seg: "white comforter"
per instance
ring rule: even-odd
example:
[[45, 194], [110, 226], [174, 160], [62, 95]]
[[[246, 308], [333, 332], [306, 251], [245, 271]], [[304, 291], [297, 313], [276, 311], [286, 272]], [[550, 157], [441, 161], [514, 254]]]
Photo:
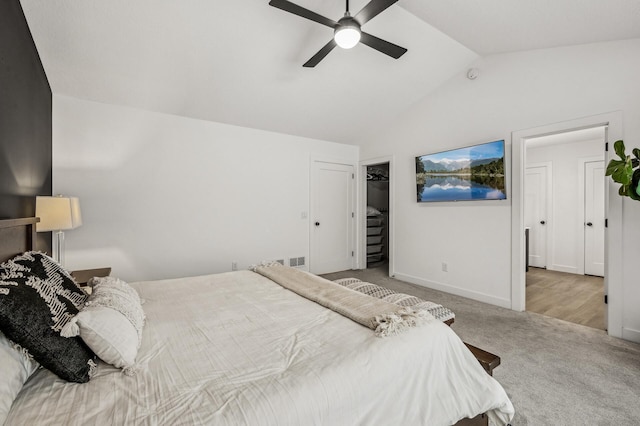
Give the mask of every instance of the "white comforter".
[[100, 362], [98, 374], [87, 384], [66, 383], [44, 369], [38, 371], [27, 383], [13, 405], [6, 425], [202, 425], [447, 425], [489, 410], [492, 419], [503, 425], [512, 417], [513, 408], [502, 387], [486, 373], [452, 330], [440, 322], [412, 329], [400, 335], [383, 338], [375, 337], [372, 331], [289, 291], [253, 272], [243, 271], [184, 279], [133, 283], [143, 299], [147, 321], [138, 358], [143, 367], [137, 376], [129, 377], [109, 365]]

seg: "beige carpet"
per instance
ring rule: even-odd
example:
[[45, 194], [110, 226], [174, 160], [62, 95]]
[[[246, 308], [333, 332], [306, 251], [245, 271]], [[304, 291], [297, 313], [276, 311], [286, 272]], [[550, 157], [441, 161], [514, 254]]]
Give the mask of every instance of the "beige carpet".
[[388, 278], [384, 269], [372, 269], [360, 271], [348, 271], [324, 275], [329, 279], [354, 277], [444, 305], [457, 313], [453, 328], [464, 341], [499, 355], [503, 363], [494, 371], [494, 377], [502, 384], [512, 400], [516, 410], [513, 426], [528, 425], [540, 426], [553, 425], [640, 425], [640, 345], [609, 337], [602, 331], [529, 312], [517, 312]]

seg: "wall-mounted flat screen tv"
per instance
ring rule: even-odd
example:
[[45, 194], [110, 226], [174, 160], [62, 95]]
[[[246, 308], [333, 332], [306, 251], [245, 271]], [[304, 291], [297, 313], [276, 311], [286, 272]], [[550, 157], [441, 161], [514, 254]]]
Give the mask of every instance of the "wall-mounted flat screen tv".
[[484, 200], [506, 200], [505, 175], [505, 167], [504, 163], [505, 155], [504, 140], [497, 141], [416, 157], [416, 168], [417, 202], [434, 202]]

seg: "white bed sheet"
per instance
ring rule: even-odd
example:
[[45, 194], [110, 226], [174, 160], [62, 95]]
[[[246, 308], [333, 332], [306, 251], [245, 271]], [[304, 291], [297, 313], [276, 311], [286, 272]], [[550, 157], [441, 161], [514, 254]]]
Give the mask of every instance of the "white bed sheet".
[[241, 271], [193, 278], [136, 283], [132, 284], [146, 302], [143, 306], [147, 319], [138, 359], [143, 367], [137, 376], [129, 377], [107, 364], [100, 363], [97, 376], [85, 384], [66, 383], [46, 370], [40, 370], [27, 383], [12, 406], [6, 425], [116, 425], [350, 425], [445, 425], [488, 411], [493, 419], [505, 424], [511, 418], [513, 407], [501, 386], [486, 373], [452, 330], [439, 322], [412, 329], [400, 335], [383, 338], [375, 337], [371, 330], [303, 298], [253, 272]]

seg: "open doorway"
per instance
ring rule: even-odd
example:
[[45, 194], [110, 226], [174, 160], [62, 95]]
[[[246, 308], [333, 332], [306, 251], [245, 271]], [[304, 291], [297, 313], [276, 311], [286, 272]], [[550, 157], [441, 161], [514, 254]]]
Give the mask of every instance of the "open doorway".
[[[524, 191], [526, 140], [537, 137], [580, 129], [607, 126], [607, 142], [612, 146], [612, 142], [623, 138], [622, 113], [618, 111], [604, 113], [512, 132], [511, 179], [511, 200], [512, 209], [511, 216], [512, 224], [511, 241], [512, 245], [511, 262], [511, 309], [518, 311], [525, 311], [526, 254], [524, 216]], [[609, 178], [605, 185], [605, 212], [607, 223], [605, 238], [605, 270], [606, 322], [607, 332], [611, 337], [625, 338], [625, 330], [623, 326], [623, 297], [622, 257], [622, 198], [617, 194], [618, 186]], [[605, 162], [616, 156], [612, 148], [606, 152]]]
[[524, 198], [524, 223], [527, 236], [526, 310], [599, 329], [606, 330], [606, 314], [604, 302], [605, 288], [604, 280], [605, 248], [605, 154], [606, 126], [590, 128], [553, 134], [527, 139], [525, 143]]
[[385, 275], [389, 275], [389, 227], [390, 223], [389, 219], [390, 199], [390, 162], [366, 165], [366, 231], [365, 235], [366, 259], [366, 268], [369, 269], [375, 268], [384, 270]]

